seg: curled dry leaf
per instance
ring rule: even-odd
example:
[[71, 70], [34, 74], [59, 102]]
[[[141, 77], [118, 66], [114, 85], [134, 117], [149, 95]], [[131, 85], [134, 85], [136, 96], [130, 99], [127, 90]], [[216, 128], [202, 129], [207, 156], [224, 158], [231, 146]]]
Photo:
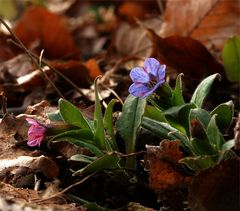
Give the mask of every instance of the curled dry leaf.
[[150, 169], [150, 176], [149, 187], [156, 191], [160, 191], [175, 187], [183, 187], [191, 181], [191, 178], [183, 174], [180, 169], [178, 162], [183, 157], [183, 153], [179, 149], [180, 142], [178, 141], [162, 140], [159, 146], [147, 146], [147, 163], [149, 163]]
[[190, 36], [200, 41], [205, 44], [214, 44], [217, 49], [221, 50], [224, 43], [227, 38], [240, 33], [240, 23], [239, 21], [240, 5], [238, 0], [228, 1], [230, 0], [203, 0], [199, 1], [193, 0], [182, 0], [178, 1], [174, 0], [168, 0], [166, 6], [166, 10], [164, 16], [164, 21], [159, 34], [164, 37], [172, 35]]
[[74, 56], [78, 55], [79, 51], [75, 46], [72, 36], [68, 30], [64, 17], [50, 12], [43, 7], [38, 7], [29, 7], [22, 16], [14, 29], [14, 31], [18, 37], [23, 43], [27, 48], [31, 48], [35, 42], [39, 42], [39, 47], [38, 45], [39, 52], [44, 48], [44, 56], [52, 59], [55, 58], [60, 58], [74, 55]]

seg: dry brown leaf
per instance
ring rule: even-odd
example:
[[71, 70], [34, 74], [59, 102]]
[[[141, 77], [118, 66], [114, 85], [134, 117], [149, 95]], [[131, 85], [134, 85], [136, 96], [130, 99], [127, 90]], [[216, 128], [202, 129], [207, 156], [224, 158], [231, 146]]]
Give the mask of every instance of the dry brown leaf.
[[13, 173], [19, 170], [16, 170], [23, 167], [26, 167], [33, 170], [34, 171], [42, 172], [43, 174], [49, 178], [57, 178], [59, 171], [59, 169], [56, 163], [52, 160], [48, 158], [43, 156], [37, 157], [24, 156], [20, 156], [14, 159], [1, 159], [0, 162], [0, 173], [3, 171], [7, 171], [7, 169], [11, 169], [12, 174]]
[[154, 190], [157, 191], [163, 191], [163, 190], [175, 187], [180, 187], [186, 185], [191, 179], [182, 173], [180, 170], [178, 162], [182, 157], [183, 159], [183, 153], [179, 150], [180, 142], [178, 141], [163, 140], [162, 142], [161, 140], [160, 146], [147, 146], [147, 162], [149, 163], [150, 167], [150, 176], [149, 187]]
[[[151, 53], [152, 49], [151, 48], [151, 43], [147, 36], [145, 31], [142, 27], [138, 25], [136, 26], [132, 26], [125, 22], [120, 24], [117, 30], [115, 35], [115, 39], [113, 39], [113, 43], [112, 45], [116, 48], [117, 54], [124, 57], [125, 56], [140, 56], [144, 58], [149, 57]], [[158, 18], [148, 18], [150, 19], [146, 19], [141, 23], [151, 29], [156, 30], [160, 28], [162, 21]], [[111, 56], [111, 51], [110, 54]]]
[[162, 26], [159, 34], [164, 37], [177, 34], [183, 36], [190, 36], [206, 44], [214, 44], [218, 49], [222, 49], [224, 42], [227, 38], [236, 34], [240, 33], [240, 23], [239, 19], [240, 11], [240, 5], [239, 0], [198, 0], [200, 1], [192, 0], [168, 0], [164, 17], [164, 22]]
[[87, 67], [89, 75], [93, 81], [97, 76], [98, 76], [103, 74], [97, 62], [94, 58], [90, 59], [85, 63], [86, 68]]
[[152, 56], [156, 58], [161, 62], [177, 70], [179, 73], [183, 72], [187, 78], [188, 77], [192, 79], [200, 79], [207, 75], [217, 73], [221, 74], [222, 78], [225, 79], [225, 73], [222, 65], [215, 60], [214, 58], [202, 43], [190, 37], [172, 36], [167, 37], [163, 38], [157, 35], [153, 30], [148, 29], [148, 34], [152, 43], [153, 47]]
[[189, 186], [189, 203], [192, 211], [197, 211], [201, 210], [210, 211], [214, 211], [239, 210], [240, 206], [239, 201], [239, 176], [240, 176], [239, 172], [240, 160], [236, 158], [237, 159], [232, 159], [223, 161], [214, 167], [201, 172], [195, 176], [192, 182], [191, 186]]
[[73, 55], [76, 57], [78, 50], [75, 46], [72, 36], [69, 31], [67, 27], [66, 22], [63, 16], [57, 15], [48, 11], [42, 7], [29, 7], [25, 12], [18, 22], [14, 30], [19, 39], [23, 42], [26, 47], [31, 48], [34, 43], [39, 42], [38, 50], [40, 51], [44, 48], [44, 56], [57, 59]]

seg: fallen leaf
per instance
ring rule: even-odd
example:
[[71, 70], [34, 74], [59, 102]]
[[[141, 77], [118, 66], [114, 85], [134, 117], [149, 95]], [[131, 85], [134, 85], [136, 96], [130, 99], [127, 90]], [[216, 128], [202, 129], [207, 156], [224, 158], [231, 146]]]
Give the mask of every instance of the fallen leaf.
[[127, 20], [132, 23], [136, 22], [135, 21], [135, 18], [139, 19], [143, 19], [148, 12], [148, 11], [145, 4], [142, 3], [144, 2], [135, 2], [128, 1], [124, 2], [118, 7], [117, 12], [119, 16]]
[[73, 54], [76, 59], [79, 55], [79, 50], [75, 47], [73, 39], [67, 27], [65, 17], [49, 12], [44, 7], [40, 7], [34, 6], [36, 7], [29, 7], [22, 16], [15, 27], [14, 31], [18, 37], [23, 43], [27, 48], [31, 48], [35, 42], [40, 42], [38, 48], [38, 54], [44, 48], [44, 56], [51, 59], [57, 59], [69, 56], [73, 56]]
[[[121, 58], [125, 56], [139, 56], [145, 58], [150, 56], [152, 49], [151, 43], [146, 34], [145, 30], [140, 26], [139, 25], [133, 26], [125, 22], [124, 22], [119, 25], [119, 26], [112, 40], [112, 44], [113, 48], [115, 48], [116, 51], [118, 56], [122, 56]], [[162, 21], [158, 18], [151, 17], [142, 21], [142, 24], [148, 26], [150, 29], [155, 30], [159, 29], [162, 23]], [[108, 56], [112, 56], [113, 52], [111, 51], [110, 51]]]
[[185, 76], [193, 79], [194, 78], [199, 80], [207, 75], [210, 75], [215, 73], [219, 73], [224, 79], [226, 78], [223, 66], [215, 60], [213, 56], [210, 53], [205, 46], [198, 41], [189, 37], [174, 36], [170, 36], [165, 38], [159, 36], [152, 30], [148, 28], [148, 35], [153, 45], [153, 49], [152, 56], [157, 58], [163, 63], [175, 69], [180, 73], [183, 72]]
[[192, 184], [189, 188], [189, 193], [188, 200], [192, 211], [204, 210], [205, 211], [217, 211], [236, 210], [236, 211], [240, 209], [239, 198], [239, 173], [240, 159], [230, 159], [232, 160], [223, 161], [214, 167], [201, 172], [193, 178]]
[[87, 66], [89, 76], [90, 76], [93, 81], [97, 76], [98, 76], [103, 74], [96, 60], [92, 58], [93, 59], [89, 59], [85, 64], [86, 68]]
[[50, 159], [46, 157], [42, 156], [38, 157], [22, 156], [20, 156], [14, 159], [1, 159], [0, 162], [0, 172], [2, 171], [6, 171], [6, 169], [11, 169], [11, 172], [13, 172], [13, 168], [15, 172], [17, 170], [15, 169], [22, 167], [26, 167], [31, 169], [37, 172], [38, 171], [42, 172], [43, 174], [49, 178], [57, 178], [59, 171], [59, 169], [56, 163]]
[[147, 163], [149, 163], [150, 168], [150, 172], [149, 187], [156, 191], [161, 191], [175, 187], [182, 187], [188, 184], [191, 180], [191, 178], [183, 174], [180, 169], [178, 162], [183, 157], [183, 153], [179, 150], [180, 142], [178, 141], [162, 140], [159, 146], [151, 146], [147, 145]]
[[168, 0], [166, 6], [166, 10], [164, 16], [164, 22], [159, 32], [159, 35], [164, 37], [172, 35], [189, 36], [200, 41], [206, 45], [213, 44], [217, 49], [221, 50], [226, 39], [232, 36], [240, 33], [240, 22], [239, 24], [240, 5], [238, 0], [234, 1], [224, 0], [203, 0], [199, 1], [193, 0], [183, 0], [179, 1], [173, 0]]

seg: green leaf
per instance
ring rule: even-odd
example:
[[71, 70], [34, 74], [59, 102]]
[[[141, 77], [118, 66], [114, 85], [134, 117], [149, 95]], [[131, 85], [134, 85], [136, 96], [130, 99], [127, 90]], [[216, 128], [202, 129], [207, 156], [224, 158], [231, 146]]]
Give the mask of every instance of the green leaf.
[[210, 113], [211, 115], [212, 116], [216, 114], [217, 114], [216, 119], [217, 124], [218, 126], [221, 131], [224, 130], [228, 129], [230, 126], [232, 121], [234, 110], [234, 105], [232, 101], [230, 101], [219, 105]]
[[172, 100], [172, 106], [179, 106], [184, 104], [185, 103], [182, 93], [182, 82], [181, 78], [184, 74], [182, 73], [180, 74], [179, 74], [176, 80], [175, 89], [173, 90], [172, 97], [171, 102]]
[[[136, 143], [137, 133], [139, 126], [141, 125], [142, 117], [144, 113], [146, 103], [146, 99], [142, 99], [129, 95], [126, 99], [123, 106], [122, 113], [120, 117], [117, 122], [117, 128], [121, 136], [125, 142], [126, 144], [127, 149], [126, 150], [127, 154], [136, 152], [135, 151], [135, 147]], [[126, 164], [128, 168], [135, 168], [135, 159], [132, 155], [132, 157], [127, 157], [127, 162]]]
[[101, 157], [104, 153], [97, 147], [93, 144], [86, 142], [86, 140], [83, 140], [70, 137], [62, 137], [53, 141], [57, 141], [55, 142], [63, 141], [67, 141], [78, 146], [85, 148], [89, 150], [98, 157]]
[[95, 131], [94, 135], [94, 139], [96, 143], [96, 144], [100, 149], [105, 150], [106, 150], [105, 137], [104, 130], [103, 117], [101, 107], [100, 98], [99, 100], [98, 90], [97, 81], [99, 77], [97, 77], [94, 82], [95, 94], [95, 102], [94, 119], [94, 127]]
[[207, 127], [211, 118], [211, 116], [206, 110], [199, 108], [194, 108], [196, 109], [191, 109], [189, 116], [189, 122], [190, 124], [192, 120], [196, 119], [200, 121], [204, 127], [204, 129], [207, 129]]
[[112, 99], [109, 103], [105, 111], [104, 118], [103, 120], [104, 126], [106, 129], [111, 139], [110, 143], [112, 147], [113, 150], [117, 150], [118, 152], [118, 148], [114, 133], [113, 126], [113, 108], [116, 102], [118, 102], [118, 100], [116, 99]]
[[202, 107], [202, 105], [211, 88], [213, 83], [216, 78], [221, 78], [221, 77], [218, 73], [213, 75], [212, 75], [206, 78], [199, 84], [194, 92], [190, 102], [193, 103], [194, 103], [198, 106], [196, 107]]
[[119, 164], [120, 158], [117, 154], [104, 154], [104, 155], [100, 157], [85, 167], [75, 172], [74, 172], [73, 176], [75, 176], [83, 174], [88, 174], [90, 173], [99, 171], [104, 170], [114, 169], [119, 168]]
[[207, 131], [207, 133], [208, 139], [211, 145], [216, 149], [220, 151], [222, 149], [222, 145], [226, 142], [225, 141], [222, 135], [217, 126], [216, 121], [216, 116], [218, 115], [214, 114], [211, 119], [208, 126]]
[[213, 156], [204, 156], [188, 157], [184, 158], [179, 161], [182, 164], [184, 164], [189, 168], [196, 172], [198, 172], [209, 168], [212, 167], [217, 164], [218, 156], [219, 155], [215, 155]]
[[172, 97], [173, 91], [171, 87], [170, 87], [168, 83], [164, 83], [157, 89], [156, 93], [160, 96], [160, 98], [157, 103], [157, 105], [161, 110], [165, 109], [164, 110], [172, 106]]
[[152, 119], [153, 119], [160, 122], [167, 122], [167, 119], [165, 117], [163, 112], [159, 109], [155, 107], [150, 105], [146, 105], [145, 109], [144, 116], [149, 118]]
[[95, 202], [90, 202], [86, 200], [76, 196], [69, 194], [68, 193], [69, 198], [78, 204], [82, 204], [85, 208], [87, 208], [88, 211], [114, 211], [111, 209], [109, 209], [105, 207], [103, 207], [99, 205]]
[[60, 121], [64, 121], [64, 120], [61, 115], [59, 109], [58, 111], [50, 113], [47, 113], [47, 115], [49, 119], [50, 120], [55, 122]]
[[168, 120], [169, 118], [169, 116], [173, 118], [180, 124], [181, 124], [184, 129], [184, 130], [188, 136], [190, 135], [189, 128], [189, 114], [191, 110], [192, 109], [196, 108], [196, 105], [193, 103], [187, 103], [180, 106], [175, 106], [170, 108], [163, 112]]
[[91, 130], [90, 124], [89, 123], [85, 117], [82, 114], [78, 108], [69, 102], [63, 99], [60, 99], [59, 102], [59, 110], [61, 115], [65, 122], [71, 125], [76, 126], [81, 128], [85, 128]]
[[72, 158], [68, 159], [72, 161], [77, 161], [87, 163], [87, 164], [91, 163], [97, 159], [97, 157], [93, 157], [81, 154], [76, 154], [70, 157]]
[[224, 46], [222, 54], [223, 62], [226, 75], [229, 81], [235, 82], [236, 81], [240, 81], [240, 35], [233, 37], [228, 39]]
[[91, 131], [87, 129], [75, 129], [73, 130], [69, 130], [59, 134], [50, 139], [50, 141], [54, 141], [55, 140], [65, 138], [69, 138], [67, 137], [78, 139], [85, 141], [89, 143], [94, 143], [93, 140], [93, 135], [92, 131]]
[[229, 150], [235, 146], [235, 140], [233, 139], [231, 140], [230, 140], [226, 142], [222, 145], [222, 149], [221, 150], [225, 151]]
[[178, 140], [180, 140], [181, 144], [186, 147], [187, 147], [187, 150], [191, 150], [191, 147], [190, 147], [188, 138], [186, 136], [176, 129], [170, 126], [168, 123], [160, 122], [157, 121], [146, 117], [143, 117], [142, 126], [152, 132], [158, 136], [163, 139]]
[[210, 144], [208, 139], [207, 138], [197, 139], [199, 138], [194, 138], [191, 140], [191, 144], [194, 154], [197, 155], [214, 155], [218, 153], [218, 151]]

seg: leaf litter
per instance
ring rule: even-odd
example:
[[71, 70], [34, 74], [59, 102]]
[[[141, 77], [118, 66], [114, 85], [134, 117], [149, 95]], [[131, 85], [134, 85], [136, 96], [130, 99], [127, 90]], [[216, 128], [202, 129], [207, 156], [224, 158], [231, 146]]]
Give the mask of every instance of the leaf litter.
[[[51, 0], [45, 2], [45, 8], [34, 5], [25, 9], [20, 17], [16, 17], [12, 30], [28, 49], [64, 98], [72, 102], [87, 116], [94, 118], [93, 112], [94, 98], [93, 80], [99, 75], [103, 76], [98, 86], [103, 110], [111, 99], [117, 96], [122, 101], [126, 101], [128, 88], [131, 84], [129, 73], [133, 67], [142, 65], [145, 58], [153, 56], [166, 66], [167, 81], [171, 84], [176, 78], [178, 73], [184, 73], [184, 98], [189, 99], [193, 89], [203, 78], [216, 72], [221, 74], [223, 84], [218, 84], [207, 100], [207, 107], [212, 108], [225, 99], [233, 100], [235, 107], [234, 113], [237, 118], [239, 110], [239, 86], [228, 81], [219, 55], [226, 39], [231, 36], [239, 34], [237, 16], [239, 9], [238, 4], [233, 1], [217, 0], [205, 3], [192, 1], [153, 1], [137, 3], [133, 1], [116, 2], [72, 1], [68, 5], [63, 1], [57, 5]], [[85, 148], [74, 145], [65, 140], [48, 145], [46, 141], [40, 148], [27, 147], [27, 132], [29, 128], [26, 117], [35, 118], [46, 124], [53, 125], [47, 114], [56, 112], [59, 94], [43, 76], [39, 69], [9, 34], [1, 29], [0, 36], [0, 71], [0, 90], [8, 99], [1, 99], [2, 109], [0, 154], [0, 209], [21, 210], [22, 205], [31, 210], [87, 210], [83, 206], [72, 203], [85, 204], [88, 210], [175, 210], [237, 210], [238, 192], [236, 192], [238, 174], [234, 174], [238, 164], [238, 158], [221, 162], [214, 167], [203, 171], [196, 175], [188, 169], [186, 170], [179, 162], [185, 155], [178, 141], [162, 140], [142, 128], [139, 139], [147, 143], [142, 149], [146, 155], [136, 154], [138, 173], [125, 175], [124, 171], [105, 171], [77, 177], [71, 174], [83, 164], [70, 159], [74, 155], [92, 156], [92, 152]], [[235, 136], [235, 151], [239, 156], [239, 120], [232, 123], [228, 136]], [[222, 197], [227, 189], [231, 198], [219, 208], [219, 201], [225, 201]], [[116, 133], [117, 142], [120, 148], [124, 148], [122, 137]], [[114, 110], [116, 117], [121, 110], [121, 103], [116, 103]], [[207, 192], [211, 193], [211, 199], [205, 198]], [[174, 13], [176, 6], [181, 15]], [[232, 12], [228, 18], [222, 14], [228, 13]], [[16, 3], [15, 10], [19, 9]], [[231, 179], [228, 175], [234, 175]], [[223, 91], [221, 86], [225, 86]]]

